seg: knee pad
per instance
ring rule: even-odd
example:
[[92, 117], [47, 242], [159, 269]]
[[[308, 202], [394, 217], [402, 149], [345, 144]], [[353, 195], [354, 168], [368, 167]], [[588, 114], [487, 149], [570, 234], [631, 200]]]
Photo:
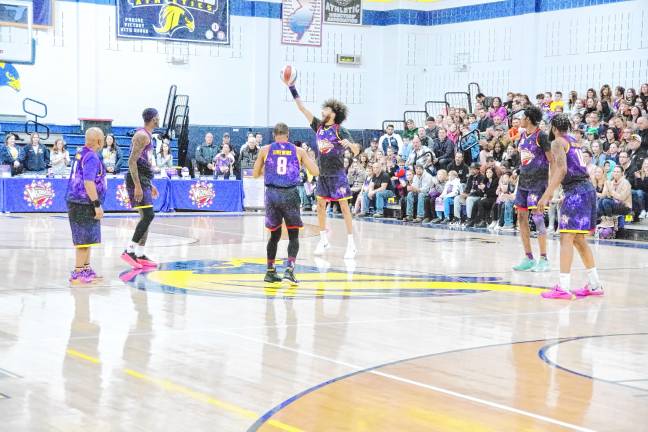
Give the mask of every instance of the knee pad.
[[536, 226], [536, 230], [539, 235], [546, 235], [546, 228], [544, 219], [544, 215], [540, 213], [532, 213], [532, 218], [535, 225]]

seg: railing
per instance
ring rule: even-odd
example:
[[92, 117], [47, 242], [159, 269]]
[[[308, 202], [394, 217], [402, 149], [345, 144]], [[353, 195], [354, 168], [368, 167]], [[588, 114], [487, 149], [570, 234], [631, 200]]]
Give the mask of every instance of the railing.
[[[44, 130], [45, 136], [40, 139], [46, 140], [50, 137], [50, 130], [47, 125], [40, 123], [39, 120], [46, 117], [48, 113], [47, 105], [39, 101], [29, 98], [25, 98], [22, 103], [23, 110], [26, 114], [33, 115], [34, 119], [25, 122], [24, 129], [25, 134], [37, 133], [40, 135]], [[33, 103], [36, 108], [28, 107], [28, 103]], [[34, 125], [34, 130], [30, 131], [29, 125]], [[40, 108], [42, 111], [37, 112], [31, 111]], [[39, 129], [40, 126], [43, 129]]]

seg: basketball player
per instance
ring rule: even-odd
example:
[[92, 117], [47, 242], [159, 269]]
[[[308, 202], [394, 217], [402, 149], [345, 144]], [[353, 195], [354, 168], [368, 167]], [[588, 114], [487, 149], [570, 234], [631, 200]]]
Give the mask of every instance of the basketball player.
[[304, 106], [294, 85], [290, 85], [289, 88], [298, 108], [305, 116], [316, 135], [317, 142], [316, 151], [320, 173], [317, 182], [316, 190], [317, 196], [317, 212], [320, 231], [320, 240], [315, 250], [315, 255], [322, 255], [330, 247], [326, 230], [326, 208], [327, 202], [338, 202], [343, 215], [347, 231], [347, 246], [344, 259], [353, 259], [357, 252], [353, 237], [352, 218], [348, 200], [352, 198], [352, 194], [344, 167], [344, 155], [345, 149], [349, 148], [354, 155], [358, 155], [360, 148], [358, 144], [353, 143], [349, 131], [340, 126], [347, 117], [347, 107], [341, 102], [334, 99], [330, 99], [324, 102], [321, 113], [322, 119], [318, 119]]
[[106, 190], [105, 169], [97, 154], [104, 141], [104, 133], [98, 128], [94, 127], [88, 129], [85, 134], [85, 146], [77, 152], [71, 173], [66, 194], [69, 220], [76, 257], [75, 268], [69, 279], [71, 285], [83, 285], [92, 283], [101, 278], [94, 271], [90, 265], [91, 246], [101, 244], [101, 228], [100, 221], [104, 214], [102, 207]]
[[126, 186], [130, 201], [133, 209], [137, 209], [140, 217], [131, 241], [126, 250], [122, 253], [121, 258], [133, 268], [154, 268], [158, 265], [146, 256], [144, 250], [150, 225], [154, 218], [153, 201], [159, 194], [152, 182], [154, 176], [151, 160], [154, 147], [151, 132], [159, 126], [159, 118], [157, 110], [153, 108], [147, 108], [142, 113], [144, 127], [137, 130], [132, 139], [131, 150], [128, 162], [129, 171], [126, 177]]
[[[518, 186], [514, 203], [517, 209], [520, 232], [525, 254], [521, 263], [512, 268], [517, 271], [526, 271], [545, 272], [549, 270], [549, 263], [547, 258], [546, 237], [546, 229], [543, 212], [538, 211], [537, 206], [538, 201], [545, 191], [547, 185], [549, 169], [549, 162], [551, 158], [551, 148], [547, 134], [539, 129], [538, 125], [542, 119], [543, 113], [539, 108], [533, 106], [527, 108], [514, 116], [519, 119], [522, 130], [519, 145], [521, 162]], [[530, 238], [529, 217], [530, 210], [536, 228], [541, 257], [536, 261], [533, 257]]]
[[289, 137], [288, 125], [279, 122], [273, 129], [274, 142], [262, 148], [254, 165], [253, 174], [255, 178], [260, 177], [264, 173], [265, 193], [265, 225], [270, 232], [270, 236], [267, 246], [267, 270], [264, 281], [269, 283], [281, 282], [282, 278], [277, 275], [275, 264], [278, 243], [282, 234], [282, 223], [285, 222], [288, 232], [289, 241], [288, 248], [288, 263], [282, 280], [294, 285], [298, 283], [294, 274], [294, 269], [296, 258], [299, 248], [299, 229], [303, 227], [300, 211], [300, 198], [297, 186], [300, 182], [301, 163], [314, 176], [319, 175], [319, 169], [302, 148], [297, 147], [288, 141]]
[[[572, 299], [574, 294], [579, 297], [594, 296], [602, 296], [604, 292], [595, 265], [594, 256], [584, 236], [595, 229], [597, 215], [596, 192], [590, 180], [581, 150], [575, 139], [567, 134], [571, 125], [568, 115], [559, 113], [551, 121], [553, 140], [551, 146], [552, 154], [549, 185], [538, 203], [538, 211], [543, 211], [550, 201], [555, 190], [562, 184], [564, 192], [564, 199], [561, 205], [561, 216], [559, 224], [560, 234], [560, 271], [559, 284], [554, 286], [552, 290], [541, 293], [543, 298], [554, 299]], [[582, 289], [571, 290], [570, 275], [573, 256], [573, 247], [577, 250], [585, 266], [589, 281]]]

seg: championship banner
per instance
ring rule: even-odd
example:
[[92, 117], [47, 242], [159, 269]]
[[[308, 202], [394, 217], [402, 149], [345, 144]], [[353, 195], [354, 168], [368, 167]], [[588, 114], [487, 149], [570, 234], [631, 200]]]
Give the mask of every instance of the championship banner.
[[117, 0], [117, 36], [123, 38], [130, 38], [151, 39], [218, 44], [230, 44], [229, 0]]
[[360, 25], [362, 25], [362, 0], [324, 0], [324, 23], [329, 24]]
[[321, 46], [322, 36], [322, 23], [323, 13], [322, 0], [282, 0], [282, 29], [281, 40], [282, 44], [309, 46]]

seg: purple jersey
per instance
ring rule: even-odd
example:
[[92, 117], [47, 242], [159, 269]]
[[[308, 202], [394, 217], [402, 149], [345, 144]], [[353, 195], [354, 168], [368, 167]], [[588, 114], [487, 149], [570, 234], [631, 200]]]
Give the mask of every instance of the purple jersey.
[[153, 178], [153, 171], [151, 163], [151, 159], [153, 150], [153, 141], [152, 136], [146, 129], [142, 128], [135, 132], [143, 132], [149, 137], [149, 142], [140, 155], [137, 161], [138, 173], [140, 178], [144, 177], [149, 180]]
[[317, 118], [314, 117], [310, 127], [316, 132], [316, 144], [320, 172], [320, 176], [335, 176], [341, 173], [345, 173], [344, 164], [344, 156], [345, 148], [339, 141], [346, 139], [352, 140], [348, 131], [337, 124], [326, 126]]
[[565, 176], [562, 181], [562, 185], [566, 185], [589, 179], [589, 177], [586, 164], [583, 157], [581, 147], [577, 144], [575, 139], [571, 136], [567, 135], [563, 137], [567, 140], [569, 146], [566, 152], [566, 161], [567, 171]]
[[93, 181], [97, 191], [99, 201], [103, 202], [105, 197], [106, 187], [105, 170], [103, 165], [97, 154], [92, 150], [85, 146], [76, 154], [68, 185], [66, 200], [67, 202], [90, 205], [91, 201], [87, 194], [84, 184], [85, 181]]
[[537, 190], [546, 188], [548, 177], [549, 163], [546, 155], [551, 149], [547, 133], [537, 129], [534, 133], [527, 135], [526, 131], [522, 130], [519, 144], [520, 158], [521, 160], [519, 182], [519, 187], [528, 190]]
[[269, 145], [268, 153], [266, 157], [264, 171], [265, 185], [283, 188], [295, 187], [300, 184], [300, 163], [295, 145], [288, 142], [276, 142]]

